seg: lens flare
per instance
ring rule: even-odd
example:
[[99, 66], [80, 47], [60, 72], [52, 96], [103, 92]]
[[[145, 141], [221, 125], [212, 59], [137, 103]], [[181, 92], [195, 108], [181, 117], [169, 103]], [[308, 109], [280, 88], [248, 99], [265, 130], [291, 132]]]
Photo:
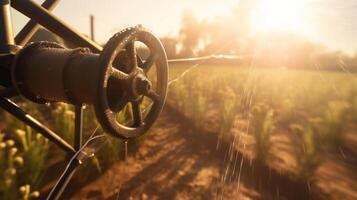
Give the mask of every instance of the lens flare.
[[253, 29], [256, 31], [291, 31], [295, 32], [304, 33], [308, 29], [306, 20], [307, 11], [306, 6], [306, 2], [302, 0], [266, 0], [259, 0], [256, 6], [256, 9], [253, 16]]

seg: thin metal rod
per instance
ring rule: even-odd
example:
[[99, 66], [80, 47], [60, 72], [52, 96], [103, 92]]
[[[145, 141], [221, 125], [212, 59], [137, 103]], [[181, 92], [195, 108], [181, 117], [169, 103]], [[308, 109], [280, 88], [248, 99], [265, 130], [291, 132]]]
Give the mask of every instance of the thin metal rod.
[[90, 15], [90, 36], [92, 41], [95, 41], [95, 37], [94, 26], [94, 15]]
[[127, 162], [128, 154], [128, 142], [126, 139], [124, 142], [124, 161]]
[[20, 120], [31, 127], [38, 132], [65, 151], [70, 154], [73, 155], [75, 152], [74, 148], [70, 145], [64, 140], [55, 133], [42, 124], [31, 116], [25, 112], [14, 103], [11, 101], [5, 98], [0, 97], [0, 107], [14, 116], [18, 119]]
[[13, 36], [13, 30], [11, 18], [10, 7], [10, 1], [8, 0], [0, 0], [0, 33], [1, 31], [0, 38], [0, 53], [10, 53], [10, 49], [9, 45], [13, 45], [15, 44]]
[[[17, 45], [24, 46], [31, 38], [36, 32], [39, 29], [40, 25], [33, 19], [31, 19], [22, 29], [16, 36], [15, 39], [15, 41]], [[60, 0], [46, 0], [40, 5], [44, 8], [49, 11], [53, 10], [56, 7]]]
[[47, 198], [47, 200], [55, 200], [59, 199], [67, 185], [74, 174], [77, 168], [80, 164], [80, 161], [76, 159], [72, 159], [68, 165], [64, 172], [56, 184], [52, 189], [50, 193]]
[[224, 55], [221, 54], [217, 55], [213, 55], [197, 57], [186, 58], [168, 59], [168, 62], [171, 63], [189, 62], [197, 61], [214, 60], [242, 60], [246, 58], [249, 58], [249, 56], [230, 55]]
[[81, 148], [82, 144], [82, 138], [83, 120], [83, 106], [81, 105], [76, 105], [75, 108], [75, 132], [74, 143], [74, 147], [77, 151], [78, 150]]
[[102, 47], [93, 41], [88, 38], [84, 36], [79, 32], [75, 30], [71, 27], [39, 5], [32, 1], [28, 0], [11, 0], [11, 6], [23, 14], [32, 19], [38, 22], [38, 23], [59, 36], [73, 44], [83, 47], [89, 47], [92, 51], [97, 53], [102, 51]]

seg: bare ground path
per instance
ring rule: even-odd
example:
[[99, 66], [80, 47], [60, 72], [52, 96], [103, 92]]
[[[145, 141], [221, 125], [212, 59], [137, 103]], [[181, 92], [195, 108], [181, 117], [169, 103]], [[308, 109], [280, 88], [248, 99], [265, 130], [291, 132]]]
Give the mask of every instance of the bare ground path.
[[[100, 177], [85, 186], [71, 198], [74, 199], [181, 199], [300, 199], [324, 199], [318, 191], [310, 190], [304, 182], [292, 179], [254, 161], [243, 157], [240, 152], [229, 150], [229, 144], [225, 144], [216, 149], [217, 139], [217, 134], [199, 131], [192, 127], [190, 122], [174, 110], [166, 108], [155, 126], [145, 140], [141, 143], [139, 148], [129, 156], [127, 162], [119, 162], [115, 164]], [[228, 154], [234, 162], [228, 162]]]

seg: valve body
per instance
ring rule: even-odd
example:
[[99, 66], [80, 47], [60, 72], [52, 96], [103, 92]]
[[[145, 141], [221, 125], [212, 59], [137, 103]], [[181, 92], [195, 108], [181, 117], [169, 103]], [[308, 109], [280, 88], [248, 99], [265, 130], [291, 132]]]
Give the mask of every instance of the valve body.
[[[17, 52], [11, 66], [11, 75], [12, 83], [20, 94], [31, 101], [39, 103], [56, 102], [64, 102], [77, 105], [88, 104], [93, 105], [96, 116], [104, 131], [116, 137], [127, 139], [138, 137], [147, 131], [153, 124], [159, 115], [163, 107], [167, 93], [168, 67], [166, 53], [158, 38], [140, 25], [122, 30], [109, 39], [100, 54], [91, 53], [87, 48], [67, 49], [55, 43], [47, 42], [40, 42], [29, 44]], [[138, 54], [137, 48], [148, 48], [149, 56], [142, 60], [142, 55]], [[125, 121], [118, 121], [118, 112], [129, 113], [131, 109], [131, 114], [126, 115]], [[151, 67], [153, 74], [154, 85], [148, 76]]]
[[96, 91], [99, 79], [99, 54], [95, 54], [84, 48], [70, 49], [66, 49], [53, 43], [43, 42], [35, 43], [24, 48], [16, 57], [12, 69], [12, 78], [14, 84], [22, 95], [29, 99], [38, 103], [53, 102], [65, 102], [73, 104], [92, 104], [96, 95]]

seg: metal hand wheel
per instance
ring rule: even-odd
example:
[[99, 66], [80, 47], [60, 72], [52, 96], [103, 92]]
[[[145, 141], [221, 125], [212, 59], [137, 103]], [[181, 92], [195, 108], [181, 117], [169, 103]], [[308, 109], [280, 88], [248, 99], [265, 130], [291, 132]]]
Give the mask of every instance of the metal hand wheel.
[[[112, 37], [105, 46], [99, 60], [101, 68], [99, 76], [101, 78], [97, 92], [97, 98], [94, 103], [95, 112], [98, 120], [105, 131], [114, 136], [125, 139], [135, 138], [142, 135], [151, 127], [158, 117], [163, 108], [167, 93], [168, 75], [168, 66], [166, 54], [162, 45], [158, 38], [148, 31], [140, 26], [136, 26], [122, 31]], [[118, 121], [118, 113], [124, 109], [129, 109], [131, 112], [132, 117], [131, 121], [125, 123]], [[145, 46], [149, 50], [145, 53], [148, 54], [144, 60], [138, 52], [144, 49]], [[148, 73], [154, 66], [156, 69], [154, 73], [155, 78], [151, 80], [148, 77]], [[151, 104], [144, 109], [143, 107], [147, 102], [148, 98]]]

